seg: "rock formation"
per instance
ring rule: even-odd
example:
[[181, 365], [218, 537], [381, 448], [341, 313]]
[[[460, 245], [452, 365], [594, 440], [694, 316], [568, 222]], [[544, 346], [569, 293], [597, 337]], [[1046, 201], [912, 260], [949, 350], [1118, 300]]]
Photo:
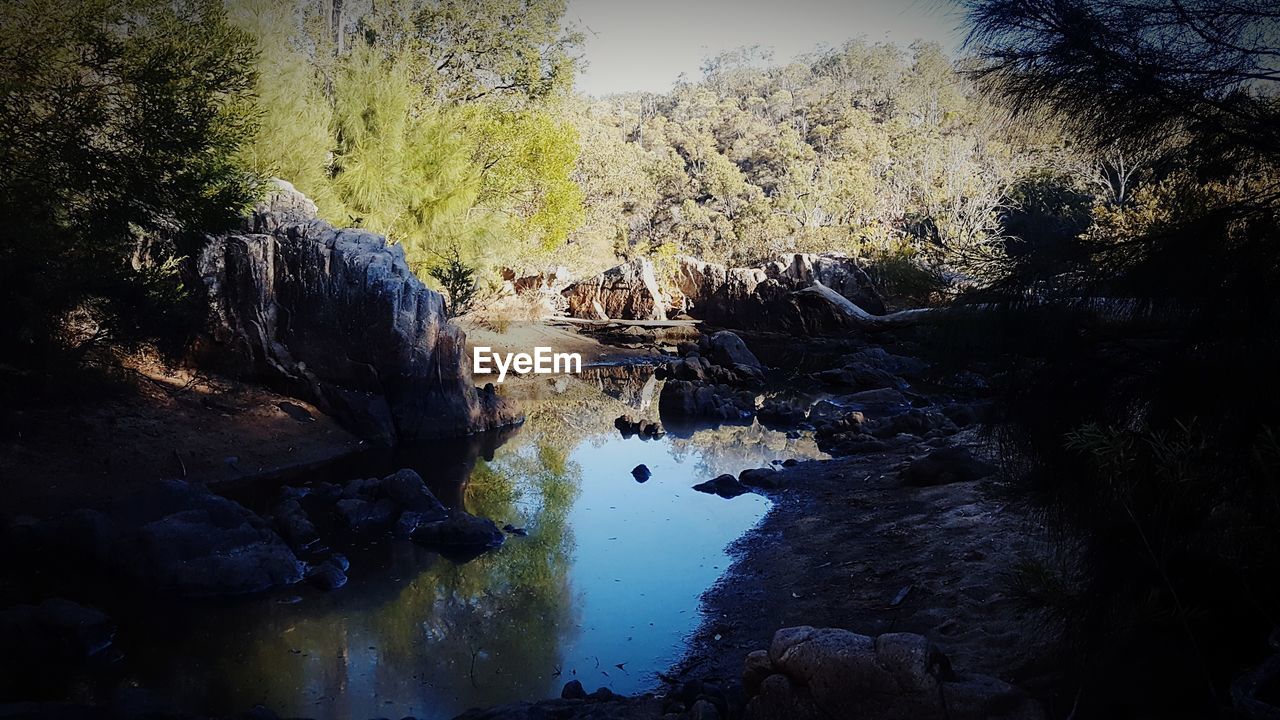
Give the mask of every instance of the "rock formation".
[[562, 292], [568, 303], [569, 316], [589, 319], [666, 320], [665, 300], [658, 286], [652, 263], [646, 258], [638, 258], [609, 269], [595, 276], [572, 284]]
[[781, 261], [772, 262], [758, 268], [731, 268], [685, 256], [679, 259], [677, 282], [687, 313], [696, 318], [721, 326], [758, 330], [820, 334], [847, 327], [847, 319], [824, 303], [795, 293], [817, 284], [830, 289], [873, 316], [885, 313], [885, 304], [856, 258], [834, 255], [794, 254]]
[[834, 720], [841, 717], [869, 720], [981, 720], [997, 718], [1035, 720], [1045, 717], [1040, 707], [1019, 689], [990, 676], [954, 674], [947, 658], [924, 637], [909, 633], [887, 633], [874, 638], [835, 628], [792, 627], [777, 631], [768, 649], [748, 654], [743, 681], [750, 699], [745, 715], [748, 720]]
[[464, 333], [447, 319], [442, 296], [426, 287], [409, 268], [402, 248], [371, 232], [357, 229], [337, 229], [316, 218], [316, 205], [287, 183], [278, 181], [278, 188], [254, 210], [242, 233], [212, 238], [198, 260], [198, 270], [207, 292], [209, 320], [197, 354], [203, 362], [222, 371], [266, 382], [313, 402], [363, 437], [379, 445], [469, 434], [518, 422], [518, 411], [489, 388], [480, 392], [473, 386]]

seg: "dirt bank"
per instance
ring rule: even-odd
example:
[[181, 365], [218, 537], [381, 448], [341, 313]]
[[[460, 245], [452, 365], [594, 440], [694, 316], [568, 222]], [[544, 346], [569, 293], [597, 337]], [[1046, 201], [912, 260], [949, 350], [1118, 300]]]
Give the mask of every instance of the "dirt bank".
[[127, 493], [160, 479], [182, 478], [212, 484], [299, 470], [361, 449], [364, 443], [308, 403], [255, 386], [224, 378], [139, 364], [134, 380], [105, 398], [68, 405], [49, 405], [12, 414], [0, 442], [0, 492], [7, 514], [44, 516]]
[[913, 453], [902, 450], [833, 460], [804, 462], [786, 471], [786, 489], [776, 492], [774, 507], [760, 526], [739, 540], [732, 549], [736, 561], [724, 579], [703, 597], [706, 620], [675, 673], [676, 679], [732, 679], [740, 677], [744, 655], [765, 646], [778, 628], [800, 625], [840, 627], [870, 636], [903, 630], [928, 636], [948, 655], [957, 671], [990, 674], [1020, 685], [1037, 685], [1053, 645], [1051, 633], [1010, 595], [1012, 571], [1021, 560], [1044, 556], [1043, 532], [1024, 510], [1003, 500], [993, 483], [980, 481], [925, 488], [904, 487], [897, 479], [896, 467]]

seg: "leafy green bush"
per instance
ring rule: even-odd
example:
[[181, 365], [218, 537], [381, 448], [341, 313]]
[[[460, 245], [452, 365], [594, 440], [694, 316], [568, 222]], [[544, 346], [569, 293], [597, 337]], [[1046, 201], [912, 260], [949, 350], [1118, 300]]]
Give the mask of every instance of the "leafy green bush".
[[76, 356], [105, 341], [133, 342], [190, 329], [180, 313], [186, 293], [177, 260], [198, 249], [200, 233], [227, 225], [254, 196], [255, 186], [235, 162], [238, 148], [254, 131], [249, 93], [254, 84], [253, 51], [248, 37], [228, 24], [221, 3], [214, 0], [92, 0], [74, 3], [17, 0], [0, 5], [0, 96], [0, 205], [6, 221], [0, 226], [0, 300], [7, 318], [0, 326], [0, 343], [7, 362], [37, 367], [53, 357]]

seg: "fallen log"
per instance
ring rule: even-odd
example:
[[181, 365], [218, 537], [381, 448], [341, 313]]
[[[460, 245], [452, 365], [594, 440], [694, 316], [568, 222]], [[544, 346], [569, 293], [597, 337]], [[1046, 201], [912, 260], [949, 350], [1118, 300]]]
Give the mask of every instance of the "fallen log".
[[881, 315], [873, 315], [838, 293], [817, 281], [808, 287], [794, 291], [794, 295], [812, 296], [828, 304], [835, 313], [850, 326], [869, 331], [883, 330], [911, 325], [919, 322], [938, 308], [921, 308], [905, 310]]

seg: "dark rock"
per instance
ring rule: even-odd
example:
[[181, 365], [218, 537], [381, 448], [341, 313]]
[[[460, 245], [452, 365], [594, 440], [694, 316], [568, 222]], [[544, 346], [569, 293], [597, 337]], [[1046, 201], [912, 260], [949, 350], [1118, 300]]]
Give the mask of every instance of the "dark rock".
[[439, 552], [443, 555], [457, 561], [465, 561], [502, 546], [506, 536], [491, 520], [474, 516], [460, 510], [454, 510], [448, 519], [421, 524], [412, 535], [414, 542]]
[[864, 428], [872, 435], [880, 439], [889, 439], [901, 434], [925, 436], [932, 432], [937, 431], [947, 435], [954, 434], [958, 429], [946, 416], [936, 412], [912, 408], [905, 412], [879, 419]]
[[740, 419], [751, 416], [755, 410], [755, 395], [749, 392], [739, 391], [725, 385], [709, 385], [677, 380], [669, 380], [664, 385], [659, 398], [659, 410], [665, 416], [690, 417], [701, 417], [717, 419]]
[[397, 505], [389, 499], [383, 498], [375, 501], [360, 499], [347, 499], [339, 500], [335, 505], [335, 512], [347, 528], [356, 533], [365, 533], [384, 529], [391, 525], [398, 518]]
[[828, 385], [854, 388], [858, 390], [871, 390], [888, 388], [900, 390], [907, 387], [907, 382], [887, 371], [873, 367], [864, 362], [853, 362], [843, 367], [819, 372], [815, 374], [815, 378]]
[[38, 605], [20, 605], [0, 610], [0, 656], [4, 662], [15, 661], [41, 666], [57, 663], [79, 662], [100, 654], [112, 645], [116, 629], [109, 617], [100, 611], [62, 598], [51, 598]]
[[730, 368], [741, 365], [759, 372], [765, 368], [758, 359], [746, 346], [739, 336], [728, 330], [717, 332], [706, 338], [706, 354], [714, 364]]
[[308, 571], [306, 578], [310, 583], [321, 590], [328, 592], [342, 587], [349, 581], [344, 570], [335, 563], [325, 561], [311, 567]]
[[510, 535], [513, 535], [519, 537], [527, 537], [528, 533], [526, 529], [517, 527], [508, 523], [503, 526], [502, 530]]
[[767, 398], [761, 405], [756, 414], [761, 421], [775, 425], [794, 425], [805, 421], [809, 415], [809, 405], [803, 402], [781, 398]]
[[943, 408], [942, 412], [952, 423], [961, 428], [967, 427], [977, 424], [981, 419], [982, 414], [978, 406], [970, 404], [954, 404]]
[[925, 456], [912, 461], [900, 474], [900, 479], [906, 484], [916, 486], [930, 486], [977, 480], [993, 474], [996, 470], [996, 466], [974, 457], [968, 448], [955, 446], [936, 449]]
[[568, 682], [563, 686], [561, 694], [561, 699], [574, 700], [586, 700], [587, 694], [581, 682], [575, 679]]
[[778, 489], [781, 485], [781, 473], [772, 468], [766, 467], [743, 470], [739, 475], [738, 479], [743, 486], [766, 489]]
[[746, 658], [743, 676], [743, 685], [749, 692], [754, 693], [768, 676], [775, 672], [766, 650], [757, 650], [749, 653]]
[[588, 699], [596, 701], [608, 701], [613, 699], [617, 696], [608, 687], [600, 687], [589, 695]]
[[633, 468], [631, 472], [634, 479], [639, 483], [644, 483], [653, 475], [646, 465], [641, 464]]
[[93, 561], [147, 590], [194, 596], [253, 593], [301, 581], [305, 567], [267, 521], [233, 501], [213, 493], [201, 486], [173, 480], [154, 483], [142, 491], [116, 499], [102, 512], [86, 510], [74, 513], [64, 521], [49, 521], [58, 527], [56, 540], [67, 553]]
[[402, 469], [380, 480], [380, 491], [402, 509], [426, 515], [437, 514], [445, 514], [446, 507], [433, 495], [419, 475], [411, 469]]
[[269, 382], [310, 401], [360, 435], [377, 444], [456, 436], [516, 423], [521, 418], [515, 408], [497, 395], [480, 393], [473, 386], [463, 332], [448, 320], [442, 296], [426, 287], [406, 263], [403, 247], [364, 229], [336, 229], [317, 218], [316, 206], [287, 183], [278, 181], [275, 190], [252, 214], [243, 233], [214, 237], [206, 245], [195, 263], [208, 299], [209, 317], [195, 351], [205, 365], [239, 376]]
[[899, 391], [889, 388], [873, 389], [842, 396], [840, 399], [842, 403], [866, 406], [901, 406], [909, 404], [907, 398]]
[[449, 513], [445, 511], [424, 513], [412, 511], [405, 511], [397, 518], [394, 528], [394, 536], [401, 539], [409, 539], [417, 529], [421, 525], [446, 519]]
[[786, 468], [790, 468], [798, 465], [799, 461], [795, 458], [787, 458], [782, 462], [782, 466]]
[[290, 498], [278, 503], [272, 512], [273, 524], [276, 530], [295, 551], [305, 550], [320, 540], [318, 532], [297, 499]]
[[687, 720], [718, 720], [720, 717], [720, 712], [713, 703], [705, 699], [700, 699], [695, 702], [683, 716]]
[[750, 490], [730, 474], [723, 474], [711, 480], [693, 486], [694, 490], [710, 494], [715, 494], [723, 498], [729, 499], [746, 493]]
[[929, 367], [926, 363], [914, 357], [893, 354], [880, 347], [871, 347], [850, 355], [847, 359], [848, 364], [859, 364], [886, 372], [896, 376], [912, 379], [917, 379], [923, 376]]

